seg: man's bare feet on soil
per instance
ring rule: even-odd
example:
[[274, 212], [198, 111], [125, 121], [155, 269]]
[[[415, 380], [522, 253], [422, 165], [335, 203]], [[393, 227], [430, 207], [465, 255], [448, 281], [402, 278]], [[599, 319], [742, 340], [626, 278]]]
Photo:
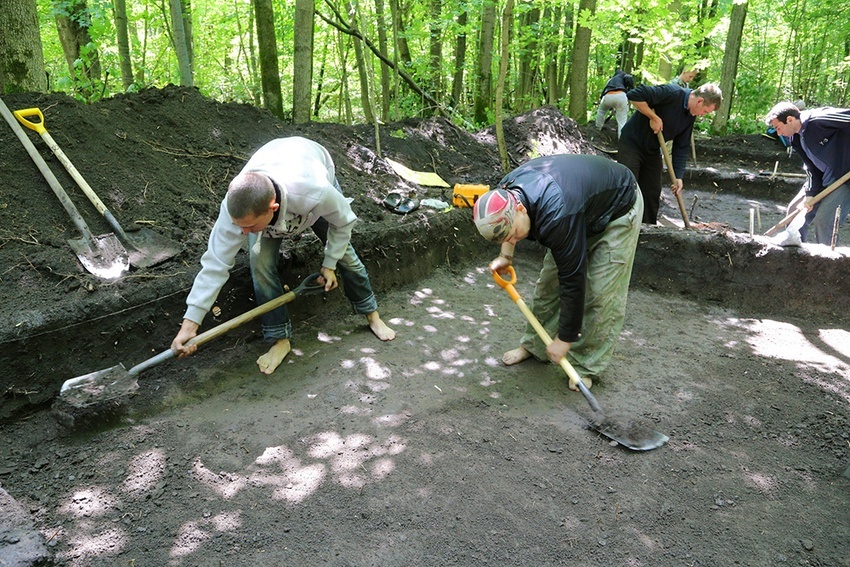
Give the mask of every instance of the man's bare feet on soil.
[[259, 357], [257, 361], [258, 366], [261, 372], [265, 374], [272, 374], [290, 352], [291, 346], [289, 339], [281, 339], [276, 341], [267, 353]]
[[[589, 391], [592, 387], [593, 383], [591, 379], [586, 377], [581, 377], [581, 380]], [[568, 388], [572, 391], [580, 391], [580, 390], [577, 386], [573, 387], [571, 383], [568, 380]]]
[[385, 324], [380, 317], [378, 311], [375, 311], [366, 316], [370, 328], [375, 335], [382, 341], [392, 341], [395, 337], [395, 331]]
[[505, 353], [502, 357], [502, 362], [508, 366], [517, 364], [531, 357], [531, 353], [522, 346], [516, 348]]

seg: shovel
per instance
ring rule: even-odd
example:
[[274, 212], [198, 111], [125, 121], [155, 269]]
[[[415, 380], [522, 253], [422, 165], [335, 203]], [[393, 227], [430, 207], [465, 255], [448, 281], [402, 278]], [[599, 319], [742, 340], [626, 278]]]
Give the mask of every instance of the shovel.
[[107, 208], [52, 137], [46, 130], [44, 117], [40, 109], [36, 108], [14, 111], [15, 117], [25, 126], [37, 132], [44, 140], [88, 198], [109, 224], [118, 238], [125, 246], [129, 253], [129, 261], [132, 266], [139, 268], [144, 268], [158, 264], [178, 254], [182, 250], [179, 245], [147, 228], [141, 228], [128, 233], [124, 231], [114, 216]]
[[82, 235], [81, 239], [69, 239], [68, 242], [86, 270], [98, 277], [106, 279], [113, 279], [123, 276], [129, 269], [128, 252], [114, 234], [103, 235], [95, 237], [56, 178], [3, 101], [0, 99], [0, 111], [21, 142]]
[[[584, 383], [581, 378], [566, 358], [562, 357], [559, 363], [569, 378], [571, 386], [577, 386], [593, 410], [595, 415], [590, 424], [593, 429], [631, 450], [638, 451], [645, 451], [657, 448], [669, 440], [668, 436], [631, 421], [625, 426], [606, 416], [596, 399]], [[510, 265], [508, 269], [510, 280], [503, 278], [501, 274], [494, 272], [493, 277], [497, 284], [505, 290], [513, 300], [547, 346], [551, 344], [552, 340], [546, 331], [515, 289], [514, 285], [517, 280], [514, 268]]]
[[[675, 184], [676, 180], [675, 174], [671, 157], [667, 149], [665, 140], [662, 132], [660, 130], [657, 135], [663, 155], [672, 183]], [[678, 206], [686, 229], [690, 229], [691, 227], [687, 214], [681, 193], [681, 191], [675, 195], [677, 199]]]
[[[60, 399], [74, 407], [81, 408], [118, 398], [132, 393], [138, 389], [137, 375], [147, 369], [173, 358], [176, 353], [169, 349], [134, 366], [128, 371], [123, 364], [64, 381], [60, 391]], [[298, 296], [318, 294], [324, 292], [324, 285], [318, 283], [319, 274], [312, 274], [293, 290], [248, 311], [189, 340], [186, 345], [202, 345], [271, 310], [290, 302]]]
[[[808, 205], [814, 205], [823, 199], [850, 179], [850, 170], [841, 177], [808, 201]], [[774, 236], [780, 229], [784, 228], [790, 224], [800, 212], [800, 209], [796, 209], [791, 213], [789, 214], [778, 223], [765, 232], [765, 236]]]

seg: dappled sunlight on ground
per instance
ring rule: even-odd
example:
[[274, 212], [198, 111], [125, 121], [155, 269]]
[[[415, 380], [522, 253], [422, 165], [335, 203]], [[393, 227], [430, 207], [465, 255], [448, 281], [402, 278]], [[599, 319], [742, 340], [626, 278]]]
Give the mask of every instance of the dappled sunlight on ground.
[[731, 318], [726, 322], [731, 327], [743, 330], [747, 334], [745, 341], [757, 356], [793, 362], [802, 370], [816, 371], [817, 377], [807, 373], [800, 377], [806, 381], [813, 382], [825, 390], [839, 395], [850, 403], [850, 356], [846, 353], [850, 347], [850, 333], [841, 329], [821, 329], [815, 334], [808, 334], [798, 326], [785, 322], [767, 319], [741, 319]]
[[128, 464], [128, 474], [123, 484], [124, 490], [130, 494], [143, 494], [152, 489], [164, 474], [166, 457], [163, 449], [152, 449], [136, 456]]

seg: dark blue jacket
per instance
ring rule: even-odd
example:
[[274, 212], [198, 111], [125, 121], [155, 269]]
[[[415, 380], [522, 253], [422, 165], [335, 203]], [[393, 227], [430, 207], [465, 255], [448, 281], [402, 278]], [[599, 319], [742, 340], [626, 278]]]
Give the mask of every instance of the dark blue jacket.
[[[663, 121], [663, 134], [666, 141], [673, 141], [672, 158], [674, 171], [677, 179], [682, 179], [685, 171], [695, 117], [690, 114], [687, 104], [691, 90], [671, 84], [654, 86], [641, 85], [628, 92], [627, 96], [630, 101], [646, 102]], [[650, 127], [649, 118], [639, 112], [633, 112], [620, 134], [620, 143], [641, 151], [646, 155], [659, 155], [660, 147], [657, 136]]]
[[528, 211], [531, 223], [528, 239], [537, 242], [550, 249], [557, 265], [560, 294], [560, 311], [558, 338], [568, 343], [578, 340], [583, 320], [587, 264], [587, 239], [602, 233], [611, 221], [627, 213], [634, 203], [637, 184], [631, 170], [605, 157], [572, 154], [548, 156], [530, 160], [504, 177], [498, 187], [510, 190], [519, 198]]
[[792, 137], [791, 144], [803, 160], [810, 175], [810, 182], [807, 195], [814, 196], [850, 170], [850, 110], [826, 107], [803, 111], [800, 117], [802, 124], [801, 130]]

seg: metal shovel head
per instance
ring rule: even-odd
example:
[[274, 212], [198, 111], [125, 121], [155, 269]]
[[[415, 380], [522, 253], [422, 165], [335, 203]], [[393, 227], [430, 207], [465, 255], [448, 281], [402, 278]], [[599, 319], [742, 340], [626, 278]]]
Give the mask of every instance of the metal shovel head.
[[139, 388], [137, 379], [129, 373], [122, 363], [116, 366], [97, 371], [69, 380], [64, 383], [60, 392], [60, 398], [71, 406], [82, 408], [114, 399], [133, 393]]
[[129, 271], [129, 253], [113, 233], [99, 236], [92, 236], [90, 240], [86, 238], [70, 239], [69, 244], [76, 254], [86, 270], [98, 277], [105, 279], [118, 279]]
[[180, 245], [148, 228], [141, 228], [124, 233], [127, 240], [126, 244], [129, 254], [129, 261], [132, 266], [139, 268], [146, 268], [163, 262], [180, 253], [183, 249]]
[[590, 422], [590, 427], [601, 434], [634, 451], [648, 451], [659, 447], [668, 441], [669, 437], [653, 429], [638, 421], [633, 420], [621, 421], [613, 419], [597, 412]]

